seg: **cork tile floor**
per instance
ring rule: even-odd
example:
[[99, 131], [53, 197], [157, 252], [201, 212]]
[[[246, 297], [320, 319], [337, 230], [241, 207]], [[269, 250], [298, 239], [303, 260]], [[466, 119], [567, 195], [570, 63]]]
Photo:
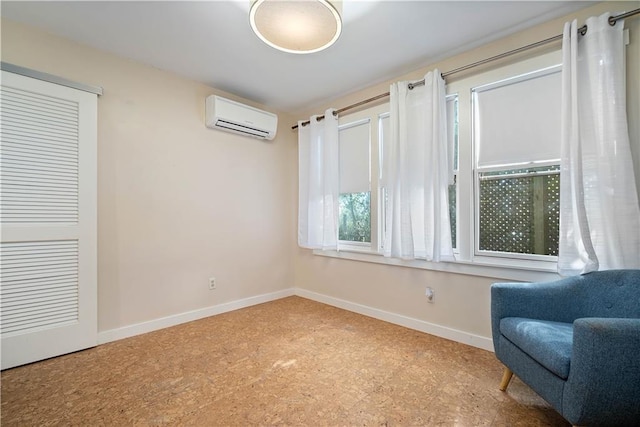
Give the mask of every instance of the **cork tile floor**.
[[497, 389], [503, 369], [492, 353], [359, 315], [298, 297], [291, 297], [99, 346], [95, 348], [4, 371], [1, 375], [1, 426], [154, 426], [159, 425], [224, 426], [279, 425], [320, 426], [569, 426], [566, 422], [529, 388], [515, 377], [506, 394]]

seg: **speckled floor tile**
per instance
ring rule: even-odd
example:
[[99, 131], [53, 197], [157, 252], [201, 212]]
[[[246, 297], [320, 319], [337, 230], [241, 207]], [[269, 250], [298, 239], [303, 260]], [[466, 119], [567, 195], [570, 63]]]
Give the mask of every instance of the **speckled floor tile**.
[[515, 377], [506, 394], [497, 390], [503, 368], [491, 353], [297, 297], [291, 297], [111, 343], [87, 350], [4, 371], [1, 375], [1, 425], [6, 426], [239, 426], [262, 425], [328, 426], [569, 426], [566, 422], [529, 388]]

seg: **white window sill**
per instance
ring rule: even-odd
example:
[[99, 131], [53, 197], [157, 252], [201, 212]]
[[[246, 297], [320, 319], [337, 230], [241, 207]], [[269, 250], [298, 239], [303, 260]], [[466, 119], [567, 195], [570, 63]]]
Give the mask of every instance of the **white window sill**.
[[365, 250], [350, 249], [348, 250], [313, 250], [314, 255], [387, 265], [445, 272], [501, 279], [530, 282], [539, 281], [553, 281], [561, 278], [557, 272], [555, 262], [508, 259], [499, 259], [491, 257], [477, 257], [472, 261], [459, 260], [452, 262], [432, 262], [424, 260], [407, 260], [385, 257], [381, 254]]

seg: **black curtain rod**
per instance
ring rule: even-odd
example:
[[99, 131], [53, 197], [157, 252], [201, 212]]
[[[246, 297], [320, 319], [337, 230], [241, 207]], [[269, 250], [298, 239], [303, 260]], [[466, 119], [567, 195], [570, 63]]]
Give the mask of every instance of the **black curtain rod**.
[[[460, 67], [441, 74], [443, 79], [451, 75], [500, 59], [528, 50], [554, 42], [562, 39], [563, 33], [555, 36], [527, 45]], [[341, 113], [389, 96], [391, 92], [387, 92], [350, 105], [334, 111], [334, 117]], [[609, 17], [609, 24], [613, 26], [619, 20], [639, 14], [640, 14], [640, 8], [618, 15]], [[408, 88], [411, 89], [425, 84], [424, 79], [413, 83], [409, 83]], [[584, 25], [577, 30], [583, 37], [587, 32], [587, 25]], [[305, 121], [301, 123], [303, 127], [311, 122], [310, 121]], [[317, 117], [318, 121], [324, 119], [324, 115]], [[297, 130], [298, 124], [292, 126], [292, 130]]]

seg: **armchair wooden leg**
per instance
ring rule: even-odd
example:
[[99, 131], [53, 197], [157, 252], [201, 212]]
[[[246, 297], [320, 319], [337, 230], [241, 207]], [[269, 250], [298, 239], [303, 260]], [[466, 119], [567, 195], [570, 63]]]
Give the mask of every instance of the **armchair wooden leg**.
[[513, 373], [510, 369], [505, 367], [505, 368], [501, 382], [499, 388], [501, 391], [505, 391], [507, 388], [512, 378], [513, 374]]

